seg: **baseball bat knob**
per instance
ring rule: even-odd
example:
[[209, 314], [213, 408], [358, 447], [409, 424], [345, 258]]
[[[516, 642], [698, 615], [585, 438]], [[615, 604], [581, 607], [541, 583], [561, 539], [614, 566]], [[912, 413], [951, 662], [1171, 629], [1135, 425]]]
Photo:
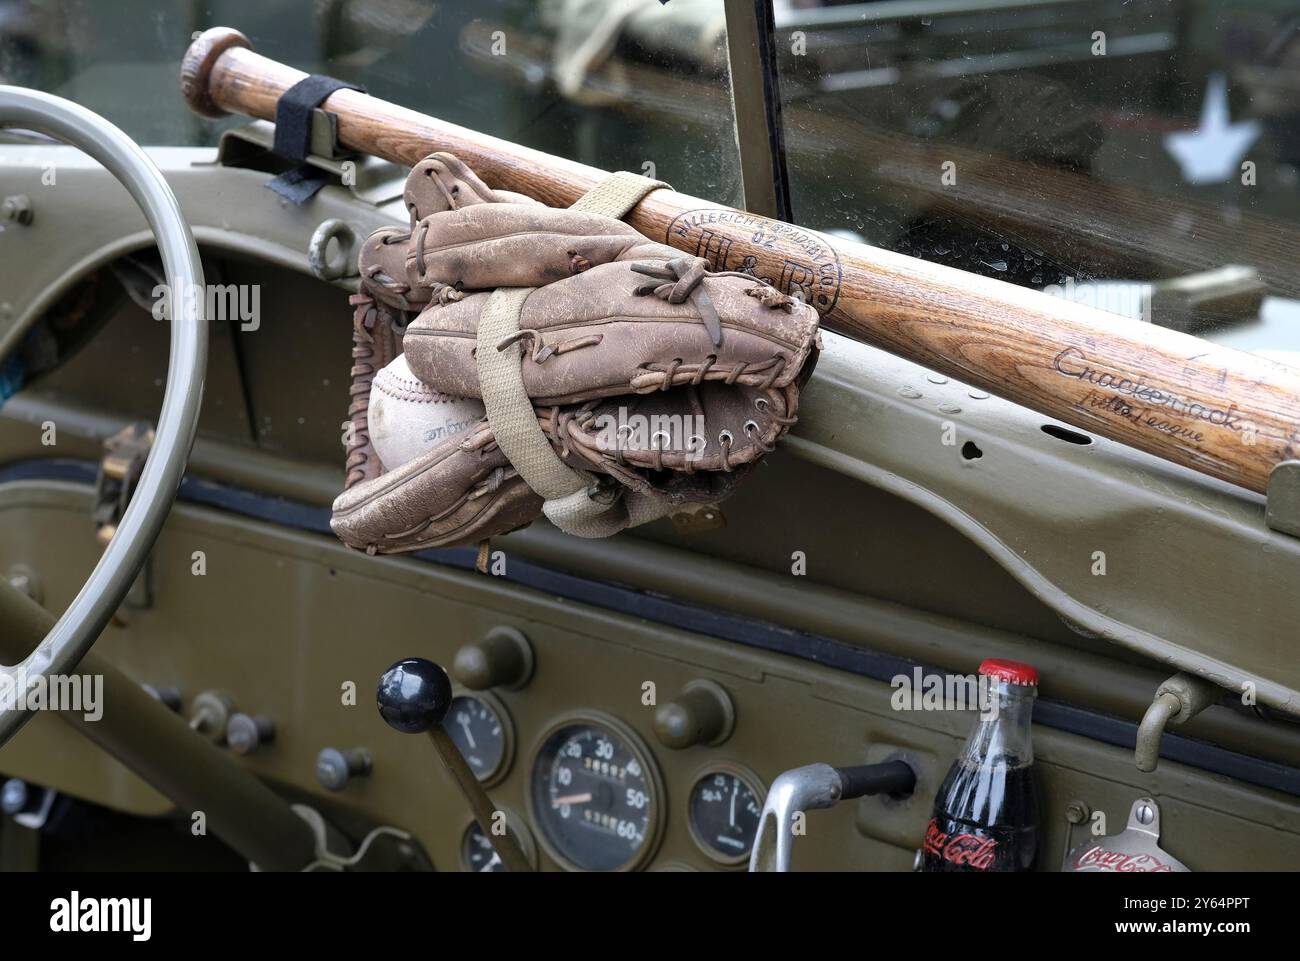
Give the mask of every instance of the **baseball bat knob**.
[[202, 116], [213, 119], [226, 116], [227, 112], [212, 99], [211, 76], [216, 63], [227, 50], [236, 47], [251, 48], [251, 43], [245, 35], [236, 29], [225, 27], [215, 27], [202, 32], [190, 45], [182, 61], [180, 75], [182, 93], [186, 101], [193, 110]]

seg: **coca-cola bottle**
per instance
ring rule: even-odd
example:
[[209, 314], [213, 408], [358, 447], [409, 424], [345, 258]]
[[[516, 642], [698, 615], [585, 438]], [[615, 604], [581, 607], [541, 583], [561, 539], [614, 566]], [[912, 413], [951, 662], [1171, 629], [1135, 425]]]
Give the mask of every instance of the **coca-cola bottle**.
[[978, 723], [942, 784], [924, 838], [920, 870], [930, 872], [1007, 872], [1032, 870], [1036, 858], [1038, 839], [1038, 804], [1032, 764], [1031, 716], [1039, 678], [1033, 666], [1014, 661], [990, 659], [980, 664], [981, 686], [987, 684], [988, 698]]

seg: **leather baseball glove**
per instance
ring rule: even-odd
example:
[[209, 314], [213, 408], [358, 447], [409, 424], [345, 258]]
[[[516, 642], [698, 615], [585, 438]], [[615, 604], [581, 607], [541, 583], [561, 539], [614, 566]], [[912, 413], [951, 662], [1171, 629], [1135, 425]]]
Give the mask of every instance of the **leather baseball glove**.
[[748, 274], [710, 271], [706, 262], [647, 239], [617, 218], [658, 184], [620, 174], [569, 210], [546, 207], [520, 195], [490, 189], [458, 159], [438, 152], [414, 167], [404, 192], [411, 225], [379, 229], [365, 241], [360, 256], [362, 292], [356, 296], [346, 488], [333, 505], [332, 528], [346, 544], [375, 554], [479, 542], [528, 524], [544, 513], [560, 528], [580, 536], [604, 536], [694, 504], [714, 504], [724, 498], [796, 420], [800, 390], [810, 374], [820, 346], [816, 311]]

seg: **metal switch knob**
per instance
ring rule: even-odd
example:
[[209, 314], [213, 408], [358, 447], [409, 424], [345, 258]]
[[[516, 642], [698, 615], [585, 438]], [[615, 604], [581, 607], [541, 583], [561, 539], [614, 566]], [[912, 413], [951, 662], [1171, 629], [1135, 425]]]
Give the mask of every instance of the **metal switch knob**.
[[699, 744], [715, 746], [725, 741], [731, 734], [734, 727], [735, 713], [731, 698], [721, 686], [709, 680], [696, 680], [687, 684], [675, 699], [658, 707], [654, 720], [654, 730], [659, 742], [672, 749], [680, 749]]
[[341, 751], [335, 748], [325, 748], [319, 753], [316, 763], [315, 770], [318, 782], [325, 788], [332, 791], [341, 791], [354, 778], [369, 775], [373, 762], [370, 752], [363, 748], [357, 748]]
[[534, 660], [531, 644], [520, 631], [507, 627], [496, 627], [481, 639], [462, 646], [456, 653], [451, 671], [462, 685], [471, 690], [484, 690], [495, 687], [518, 689], [528, 682], [533, 672]]
[[246, 756], [254, 753], [263, 745], [274, 739], [274, 725], [270, 718], [263, 715], [250, 716], [239, 712], [231, 717], [226, 729], [226, 740], [230, 747], [238, 754]]
[[223, 692], [208, 690], [200, 693], [193, 699], [189, 724], [191, 728], [215, 743], [220, 744], [225, 738], [229, 721], [236, 709], [232, 698]]

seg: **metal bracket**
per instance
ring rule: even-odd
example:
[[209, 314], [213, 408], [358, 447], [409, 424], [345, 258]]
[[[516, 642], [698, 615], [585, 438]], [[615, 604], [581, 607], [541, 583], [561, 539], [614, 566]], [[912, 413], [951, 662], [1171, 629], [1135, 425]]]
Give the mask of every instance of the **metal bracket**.
[[[371, 831], [355, 847], [313, 808], [304, 804], [293, 804], [291, 809], [310, 826], [316, 843], [316, 859], [301, 870], [308, 872], [389, 871], [398, 870], [424, 870], [433, 868], [415, 844], [411, 834], [390, 826], [380, 826]], [[251, 870], [259, 870], [256, 864], [250, 864]], [[386, 840], [390, 843], [378, 843]]]
[[96, 536], [101, 546], [106, 546], [113, 536], [134, 492], [154, 439], [154, 430], [148, 423], [136, 422], [124, 428], [106, 440], [97, 478], [92, 513], [96, 528]]
[[[313, 116], [311, 152], [305, 163], [330, 174], [362, 201], [377, 207], [393, 200], [400, 200], [405, 186], [406, 169], [378, 158], [338, 149], [336, 135], [337, 117], [317, 109]], [[266, 121], [257, 120], [222, 132], [218, 145], [217, 165], [236, 168], [255, 167], [263, 170], [274, 141], [274, 125]]]
[[1270, 529], [1293, 536], [1300, 537], [1300, 460], [1289, 460], [1278, 463], [1272, 470], [1269, 479], [1265, 520]]
[[[154, 429], [147, 422], [137, 422], [127, 426], [106, 440], [96, 482], [92, 511], [97, 541], [105, 549], [112, 539], [134, 493], [155, 438]], [[151, 605], [150, 578], [150, 560], [146, 561], [124, 601], [125, 607], [146, 608]]]

